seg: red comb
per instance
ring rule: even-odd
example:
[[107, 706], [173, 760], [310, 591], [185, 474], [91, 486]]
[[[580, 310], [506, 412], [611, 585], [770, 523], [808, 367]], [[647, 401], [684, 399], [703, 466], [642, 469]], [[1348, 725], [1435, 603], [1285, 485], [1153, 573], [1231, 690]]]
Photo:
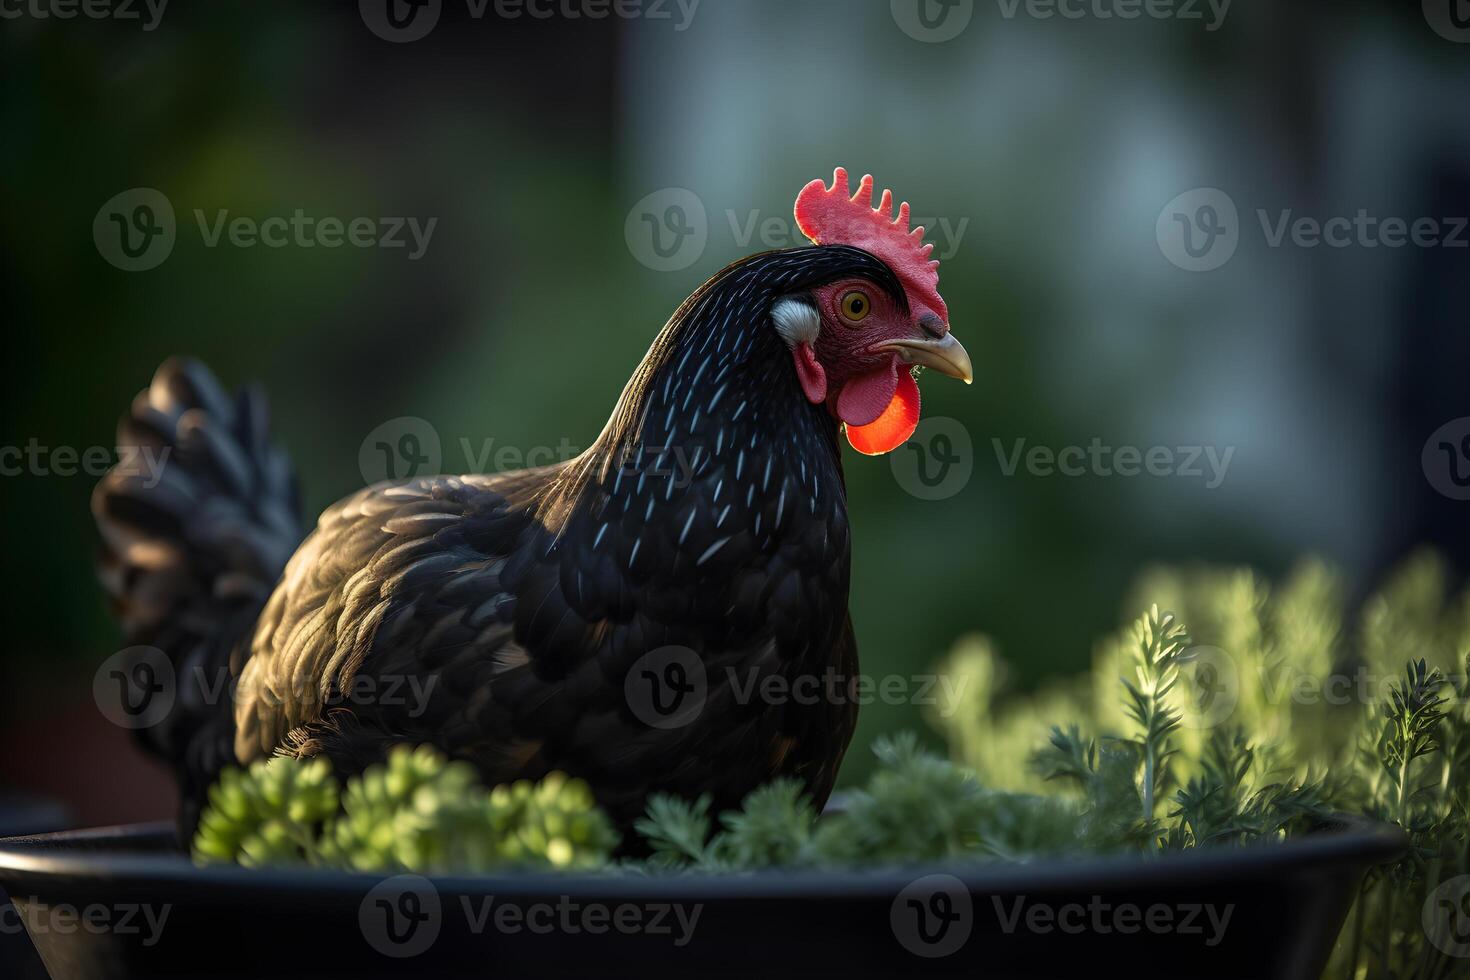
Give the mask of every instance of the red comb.
[[917, 316], [926, 311], [933, 312], [948, 324], [947, 307], [937, 291], [939, 261], [929, 257], [934, 245], [923, 243], [923, 226], [909, 230], [909, 206], [907, 202], [900, 203], [897, 215], [893, 216], [893, 195], [887, 188], [882, 192], [878, 208], [872, 208], [873, 180], [871, 175], [863, 175], [855, 195], [849, 196], [848, 174], [843, 167], [834, 169], [833, 185], [829, 190], [821, 179], [814, 179], [803, 188], [795, 202], [795, 216], [799, 229], [816, 244], [845, 244], [864, 249], [884, 261], [904, 285], [912, 312]]

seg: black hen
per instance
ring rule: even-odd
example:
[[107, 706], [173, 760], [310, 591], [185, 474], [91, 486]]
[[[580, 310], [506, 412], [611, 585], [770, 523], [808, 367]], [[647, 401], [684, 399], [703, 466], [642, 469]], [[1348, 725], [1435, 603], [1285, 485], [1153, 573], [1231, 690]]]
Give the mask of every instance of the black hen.
[[[106, 579], [131, 642], [161, 648], [178, 675], [178, 706], [143, 736], [182, 773], [188, 823], [220, 766], [278, 754], [326, 755], [344, 775], [381, 759], [392, 744], [430, 742], [478, 766], [488, 784], [560, 770], [588, 779], [601, 803], [622, 822], [638, 814], [650, 790], [712, 795], [716, 806], [734, 806], [750, 789], [779, 774], [800, 778], [818, 807], [827, 799], [856, 721], [856, 708], [843, 686], [858, 670], [847, 604], [851, 543], [838, 439], [841, 426], [873, 422], [857, 393], [879, 375], [878, 392], [910, 390], [908, 363], [931, 363], [966, 376], [969, 364], [943, 324], [914, 322], [909, 277], [869, 249], [835, 243], [756, 255], [727, 267], [680, 306], [633, 375], [602, 434], [584, 454], [554, 466], [502, 474], [428, 477], [371, 486], [331, 506], [299, 547], [292, 480], [283, 458], [267, 445], [258, 399], [229, 400], [201, 365], [166, 362], [123, 423], [119, 442], [169, 451], [158, 486], [116, 470], [98, 486], [93, 508], [108, 547]], [[873, 343], [858, 348], [831, 317], [852, 313], [854, 288], [873, 311]], [[772, 696], [803, 677], [819, 679], [816, 698]], [[821, 398], [812, 396], [811, 372], [822, 374]]]

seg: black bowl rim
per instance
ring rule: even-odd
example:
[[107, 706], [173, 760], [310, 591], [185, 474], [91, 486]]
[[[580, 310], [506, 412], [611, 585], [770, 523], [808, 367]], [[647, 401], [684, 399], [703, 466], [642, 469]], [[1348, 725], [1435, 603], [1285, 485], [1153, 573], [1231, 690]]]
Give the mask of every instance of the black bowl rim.
[[[1046, 859], [1029, 862], [951, 862], [879, 867], [869, 870], [767, 870], [729, 874], [652, 875], [598, 872], [519, 872], [479, 875], [424, 875], [438, 891], [459, 894], [492, 894], [505, 898], [569, 893], [612, 900], [665, 899], [682, 894], [705, 900], [766, 898], [772, 896], [853, 899], [889, 897], [921, 876], [939, 873], [951, 875], [977, 894], [1027, 891], [1166, 887], [1204, 878], [1221, 884], [1271, 874], [1312, 871], [1334, 866], [1363, 867], [1391, 861], [1404, 853], [1408, 840], [1400, 828], [1363, 817], [1340, 814], [1311, 833], [1284, 841], [1194, 850], [1148, 858], [1128, 854]], [[356, 896], [394, 874], [306, 868], [251, 869], [226, 865], [196, 866], [182, 854], [140, 855], [124, 851], [129, 844], [171, 842], [175, 836], [171, 823], [151, 823], [23, 836], [0, 840], [0, 882], [14, 893], [50, 878], [134, 887], [144, 883], [187, 888], [218, 886], [232, 891], [308, 891]], [[85, 851], [63, 851], [67, 844], [88, 845]]]

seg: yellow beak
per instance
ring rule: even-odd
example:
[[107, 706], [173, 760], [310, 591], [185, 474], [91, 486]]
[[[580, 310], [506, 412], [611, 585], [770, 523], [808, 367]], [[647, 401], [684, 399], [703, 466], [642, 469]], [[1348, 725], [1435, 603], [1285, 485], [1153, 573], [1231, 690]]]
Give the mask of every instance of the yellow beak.
[[946, 333], [941, 339], [902, 339], [889, 341], [879, 345], [878, 349], [894, 350], [906, 364], [915, 364], [931, 367], [943, 374], [959, 379], [968, 384], [973, 383], [973, 372], [971, 360], [966, 350], [952, 334]]

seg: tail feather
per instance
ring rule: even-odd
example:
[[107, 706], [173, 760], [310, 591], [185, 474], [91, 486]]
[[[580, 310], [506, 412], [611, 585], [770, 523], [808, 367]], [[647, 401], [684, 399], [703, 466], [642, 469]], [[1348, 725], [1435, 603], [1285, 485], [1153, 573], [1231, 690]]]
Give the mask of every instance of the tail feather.
[[302, 534], [295, 476], [287, 456], [270, 442], [266, 401], [256, 390], [244, 389], [231, 398], [200, 362], [176, 357], [164, 363], [121, 421], [118, 432], [120, 460], [102, 479], [93, 494], [92, 509], [104, 543], [99, 573], [130, 646], [149, 646], [164, 652], [174, 669], [177, 690], [173, 707], [160, 723], [139, 731], [146, 748], [176, 767], [187, 806], [199, 797], [228, 758], [234, 726], [228, 684], [242, 666], [244, 643]]

